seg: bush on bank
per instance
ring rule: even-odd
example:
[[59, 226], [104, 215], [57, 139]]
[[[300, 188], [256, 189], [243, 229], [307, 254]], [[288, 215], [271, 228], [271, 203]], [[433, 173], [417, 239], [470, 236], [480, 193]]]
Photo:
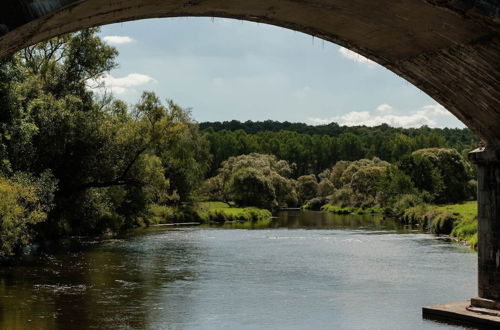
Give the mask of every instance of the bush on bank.
[[404, 211], [400, 218], [405, 224], [419, 226], [424, 230], [429, 231], [438, 235], [449, 235], [454, 238], [467, 244], [474, 248], [477, 247], [477, 202], [467, 202], [460, 204], [454, 204], [439, 206], [423, 204], [412, 207]]
[[33, 229], [36, 224], [46, 221], [48, 213], [52, 207], [53, 194], [56, 186], [56, 182], [49, 172], [45, 172], [38, 179], [23, 173], [19, 173], [10, 178], [0, 177], [0, 260], [9, 258], [14, 255], [17, 250], [30, 244], [35, 234]]
[[146, 225], [150, 224], [171, 223], [191, 222], [210, 223], [222, 223], [236, 221], [258, 221], [270, 219], [272, 215], [270, 211], [253, 207], [245, 207], [243, 208], [231, 206], [221, 202], [204, 202], [190, 206], [178, 207], [154, 205], [150, 207], [151, 216], [142, 223]]

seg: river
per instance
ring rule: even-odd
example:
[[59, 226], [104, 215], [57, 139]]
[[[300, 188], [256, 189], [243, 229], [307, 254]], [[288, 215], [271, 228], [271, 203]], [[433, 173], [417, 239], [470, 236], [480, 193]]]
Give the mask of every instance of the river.
[[477, 254], [458, 244], [402, 227], [390, 220], [369, 216], [336, 215], [309, 211], [280, 212], [278, 218], [253, 230], [224, 228], [155, 228], [136, 230], [125, 237], [100, 241], [84, 240], [70, 240], [54, 249], [59, 253], [44, 253], [30, 258], [21, 265], [0, 268], [0, 329], [310, 329], [455, 329], [459, 327], [422, 319], [421, 306], [466, 299], [477, 295]]

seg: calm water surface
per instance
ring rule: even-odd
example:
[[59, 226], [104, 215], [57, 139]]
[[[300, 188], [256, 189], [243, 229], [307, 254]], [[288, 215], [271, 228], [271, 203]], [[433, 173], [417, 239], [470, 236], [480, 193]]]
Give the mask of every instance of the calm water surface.
[[347, 329], [454, 329], [458, 327], [421, 319], [421, 307], [436, 303], [466, 299], [476, 295], [477, 255], [465, 247], [413, 231], [405, 230], [388, 220], [366, 216], [341, 216], [316, 212], [283, 212], [267, 228], [251, 230], [216, 228], [155, 229], [139, 230], [124, 238], [78, 244], [67, 244], [62, 253], [48, 254], [35, 258], [25, 265], [0, 269], [0, 329]]

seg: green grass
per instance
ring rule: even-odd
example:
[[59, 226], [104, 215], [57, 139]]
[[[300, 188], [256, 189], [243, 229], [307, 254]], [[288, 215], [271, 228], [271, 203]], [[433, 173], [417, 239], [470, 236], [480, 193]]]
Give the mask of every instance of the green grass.
[[360, 208], [362, 207], [340, 207], [335, 205], [327, 204], [326, 204], [321, 207], [322, 212], [323, 211], [329, 212], [333, 213], [338, 214], [364, 214], [383, 213], [383, 209], [378, 207]]
[[453, 229], [450, 235], [460, 240], [467, 242], [467, 244], [473, 247], [477, 247], [477, 216], [473, 217], [465, 218], [457, 224]]
[[471, 201], [457, 204], [441, 205], [437, 206], [424, 204], [407, 209], [401, 217], [402, 221], [408, 224], [421, 226], [424, 230], [428, 230], [436, 234], [445, 234], [464, 242], [474, 248], [477, 248], [477, 201]]
[[243, 207], [245, 208], [231, 206], [225, 203], [217, 202], [205, 202], [199, 204], [199, 207], [202, 212], [206, 212], [209, 222], [214, 222], [219, 223], [229, 221], [257, 221], [261, 220], [270, 219], [272, 215], [270, 211], [253, 207]]
[[185, 222], [218, 223], [224, 223], [227, 221], [258, 221], [270, 219], [272, 215], [270, 211], [253, 207], [244, 207], [246, 208], [235, 207], [222, 202], [203, 202], [190, 206], [180, 207], [153, 205], [149, 209], [151, 216], [146, 219], [146, 224], [174, 223]]
[[326, 204], [322, 206], [321, 209], [323, 211], [329, 212], [337, 214], [350, 214], [355, 212], [357, 208], [353, 207], [341, 207], [334, 205], [328, 204]]
[[230, 202], [229, 204], [223, 202], [215, 201], [209, 201], [207, 202], [201, 202], [197, 204], [202, 208], [210, 210], [217, 209], [231, 208], [235, 204]]
[[447, 205], [437, 206], [437, 209], [440, 210], [449, 211], [449, 212], [458, 214], [464, 217], [465, 218], [477, 218], [477, 201], [468, 201], [470, 202], [466, 202], [459, 204], [453, 204]]

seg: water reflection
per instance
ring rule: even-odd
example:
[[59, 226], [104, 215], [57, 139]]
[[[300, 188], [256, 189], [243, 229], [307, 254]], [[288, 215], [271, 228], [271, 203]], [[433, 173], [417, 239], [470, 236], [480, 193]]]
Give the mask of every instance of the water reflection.
[[[0, 271], [0, 329], [87, 329], [91, 328], [108, 329], [135, 328], [139, 329], [146, 328], [151, 313], [165, 308], [165, 301], [158, 301], [158, 293], [170, 284], [185, 281], [197, 281], [196, 264], [202, 251], [192, 244], [188, 231], [172, 239], [163, 231], [161, 235], [153, 233], [143, 233], [125, 240], [109, 240], [93, 246], [82, 247], [83, 251], [44, 255], [25, 265], [5, 268]], [[175, 298], [175, 305], [190, 304], [187, 290], [184, 295]]]
[[411, 232], [409, 228], [402, 225], [393, 219], [385, 217], [381, 215], [340, 215], [327, 212], [313, 211], [283, 211], [278, 214], [277, 219], [270, 226], [274, 228], [284, 228], [295, 229], [299, 228], [318, 229], [351, 229], [374, 230], [396, 230], [399, 232]]

